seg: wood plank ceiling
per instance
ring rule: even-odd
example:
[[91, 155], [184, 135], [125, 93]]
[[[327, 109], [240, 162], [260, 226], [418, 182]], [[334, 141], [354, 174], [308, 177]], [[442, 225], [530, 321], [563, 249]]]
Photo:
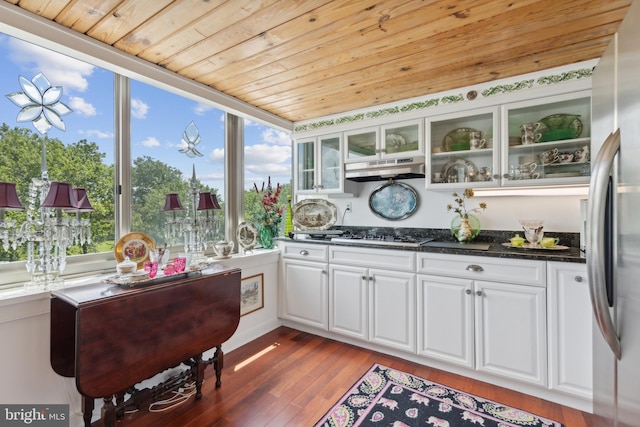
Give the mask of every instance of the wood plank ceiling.
[[632, 0], [304, 0], [4, 0], [53, 21], [294, 122], [512, 76], [599, 57], [615, 32]]

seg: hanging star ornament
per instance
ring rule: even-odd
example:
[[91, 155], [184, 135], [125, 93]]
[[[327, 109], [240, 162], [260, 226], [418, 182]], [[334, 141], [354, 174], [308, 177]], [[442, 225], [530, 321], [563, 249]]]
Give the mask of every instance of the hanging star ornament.
[[17, 122], [20, 123], [31, 121], [34, 127], [43, 135], [47, 133], [53, 126], [63, 131], [67, 129], [61, 117], [72, 112], [70, 108], [60, 101], [63, 91], [62, 86], [52, 86], [43, 73], [39, 73], [30, 81], [23, 76], [19, 76], [19, 81], [22, 88], [23, 92], [17, 92], [6, 95], [14, 104], [21, 108], [17, 116]]
[[185, 128], [185, 131], [183, 132], [182, 141], [187, 146], [184, 148], [182, 148], [178, 151], [185, 154], [191, 158], [196, 157], [201, 157], [204, 155], [198, 151], [195, 146], [200, 143], [201, 139], [198, 128], [196, 126], [193, 121]]

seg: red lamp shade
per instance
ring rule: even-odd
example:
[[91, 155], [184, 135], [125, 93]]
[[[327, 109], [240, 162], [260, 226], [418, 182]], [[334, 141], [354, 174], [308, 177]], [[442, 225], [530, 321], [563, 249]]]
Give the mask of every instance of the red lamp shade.
[[0, 209], [4, 209], [15, 210], [24, 209], [18, 197], [16, 189], [16, 184], [14, 183], [0, 182]]
[[213, 195], [209, 192], [204, 192], [199, 194], [199, 202], [197, 210], [202, 210], [221, 209], [217, 202], [215, 195]]
[[179, 197], [177, 193], [168, 193], [170, 194], [166, 194], [166, 199], [164, 209], [164, 211], [166, 211], [183, 210], [184, 209], [180, 202]]
[[221, 208], [218, 202], [217, 196], [215, 193], [211, 195], [212, 202], [214, 207], [212, 208], [215, 209], [221, 209]]
[[74, 211], [79, 212], [89, 212], [94, 210], [89, 200], [87, 192], [85, 188], [73, 188], [73, 192], [77, 202], [76, 209], [75, 207]]
[[73, 191], [72, 185], [68, 183], [52, 182], [49, 193], [40, 207], [50, 208], [73, 209], [77, 207], [77, 201]]

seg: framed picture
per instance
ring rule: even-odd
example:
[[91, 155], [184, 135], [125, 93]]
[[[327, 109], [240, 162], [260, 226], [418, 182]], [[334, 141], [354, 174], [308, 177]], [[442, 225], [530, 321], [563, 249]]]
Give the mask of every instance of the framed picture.
[[241, 317], [245, 315], [263, 308], [264, 306], [264, 280], [263, 273], [261, 273], [256, 275], [241, 279], [241, 305], [240, 311]]

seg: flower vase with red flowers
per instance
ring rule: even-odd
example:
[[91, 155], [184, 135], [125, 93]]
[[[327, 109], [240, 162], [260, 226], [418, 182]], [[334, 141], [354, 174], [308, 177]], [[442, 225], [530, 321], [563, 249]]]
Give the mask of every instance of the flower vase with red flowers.
[[270, 176], [267, 182], [266, 190], [264, 182], [260, 191], [254, 182], [254, 188], [257, 193], [262, 195], [261, 203], [263, 208], [259, 215], [256, 218], [258, 230], [258, 242], [266, 249], [270, 249], [274, 247], [274, 240], [279, 234], [280, 228], [280, 224], [283, 218], [284, 206], [279, 205], [278, 199], [282, 190], [282, 188], [279, 183], [276, 185], [275, 192], [272, 186]]

